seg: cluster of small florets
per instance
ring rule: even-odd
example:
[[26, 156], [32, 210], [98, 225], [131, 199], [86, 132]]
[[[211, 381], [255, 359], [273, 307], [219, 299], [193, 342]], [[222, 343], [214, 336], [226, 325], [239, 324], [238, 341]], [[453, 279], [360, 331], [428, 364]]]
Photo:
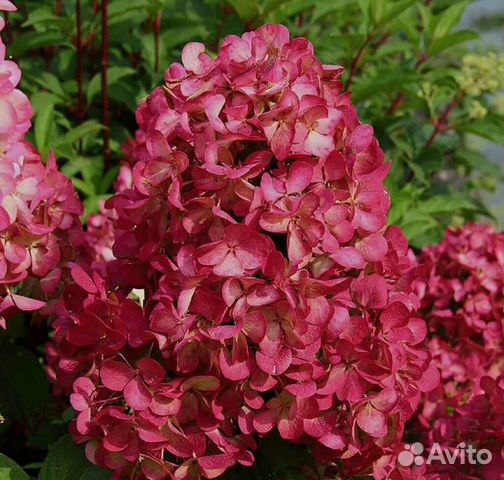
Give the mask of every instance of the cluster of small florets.
[[[31, 124], [32, 109], [28, 99], [17, 87], [22, 74], [15, 63], [5, 59], [6, 48], [0, 38], [0, 327], [6, 328], [5, 318], [12, 310], [35, 310], [44, 306], [44, 301], [32, 299], [20, 294], [20, 285], [25, 281], [33, 288], [34, 279], [40, 279], [39, 286], [43, 296], [52, 293], [56, 287], [60, 274], [59, 265], [68, 243], [67, 237], [70, 229], [79, 225], [78, 217], [82, 212], [82, 207], [69, 180], [58, 171], [54, 158], [51, 154], [45, 166], [35, 148], [23, 139]], [[0, 10], [16, 10], [10, 2], [3, 0], [0, 5]], [[4, 26], [4, 20], [0, 16], [0, 32]]]
[[462, 228], [448, 229], [444, 240], [437, 245], [425, 247], [418, 261], [425, 274], [416, 281], [419, 294], [422, 299], [422, 308], [433, 332], [445, 332], [446, 338], [462, 339], [479, 345], [487, 351], [500, 350], [502, 345], [502, 312], [504, 307], [503, 290], [504, 233], [498, 233], [493, 226], [481, 224], [467, 224]]
[[490, 93], [502, 88], [504, 73], [504, 55], [498, 55], [493, 52], [491, 52], [486, 55], [482, 55], [474, 53], [470, 53], [464, 56], [462, 68], [456, 79], [463, 91], [472, 96], [478, 96], [484, 93]]
[[[216, 478], [233, 464], [252, 465], [257, 440], [275, 428], [285, 440], [309, 444], [319, 461], [338, 462], [349, 474], [383, 468], [378, 459], [394, 456], [406, 422], [416, 410], [422, 392], [436, 387], [439, 377], [423, 344], [427, 325], [414, 313], [420, 302], [411, 287], [413, 272], [406, 239], [397, 227], [385, 227], [390, 198], [382, 183], [389, 169], [371, 127], [360, 123], [348, 94], [341, 93], [341, 68], [320, 64], [306, 38], [290, 39], [286, 27], [269, 25], [239, 37], [226, 37], [215, 59], [209, 58], [202, 43], [189, 43], [182, 51], [182, 63], [169, 66], [163, 87], [157, 88], [138, 108], [139, 133], [127, 147], [132, 165], [132, 186], [116, 194], [105, 206], [115, 211], [113, 259], [105, 267], [70, 265], [70, 278], [56, 307], [55, 336], [49, 352], [54, 380], [66, 390], [72, 388], [71, 403], [79, 413], [71, 428], [77, 441], [85, 442], [89, 459], [129, 478]], [[122, 185], [129, 184], [128, 168], [124, 167]]]
[[424, 248], [419, 261], [426, 273], [422, 279], [417, 280], [424, 314], [429, 326], [429, 349], [441, 374], [441, 384], [426, 396], [413, 431], [422, 435], [422, 442], [428, 449], [436, 442], [444, 448], [454, 451], [461, 442], [477, 449], [488, 449], [492, 455], [492, 461], [486, 465], [463, 462], [460, 458], [452, 465], [435, 462], [428, 467], [426, 478], [436, 480], [481, 478], [485, 480], [502, 479], [504, 475], [503, 449], [504, 445], [504, 428], [502, 422], [504, 410], [503, 347], [502, 326], [503, 318], [504, 234], [487, 225], [469, 224], [459, 229], [449, 229], [444, 240], [438, 245]]

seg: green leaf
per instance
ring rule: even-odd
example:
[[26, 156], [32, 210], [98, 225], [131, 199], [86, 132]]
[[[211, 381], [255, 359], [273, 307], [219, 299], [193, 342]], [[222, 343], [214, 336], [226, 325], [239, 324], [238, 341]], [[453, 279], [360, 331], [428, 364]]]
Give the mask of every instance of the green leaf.
[[438, 225], [436, 221], [432, 216], [416, 211], [410, 211], [405, 219], [404, 223], [401, 223], [400, 225], [405, 235], [411, 243], [415, 245], [415, 238], [434, 228], [436, 228]]
[[119, 171], [119, 166], [114, 166], [116, 167], [111, 168], [102, 178], [100, 182], [99, 189], [99, 193], [106, 193], [109, 189], [116, 178]]
[[23, 421], [30, 426], [38, 413], [42, 412], [48, 401], [50, 388], [48, 380], [41, 364], [33, 353], [16, 343], [5, 340], [0, 340], [0, 411], [6, 419], [14, 418]]
[[44, 32], [28, 32], [16, 37], [10, 48], [10, 53], [15, 57], [19, 57], [29, 50], [49, 46], [53, 47], [58, 46], [65, 46], [73, 48], [73, 45], [63, 33], [59, 31], [48, 31]]
[[483, 154], [478, 151], [461, 148], [454, 154], [461, 159], [473, 169], [483, 174], [496, 179], [502, 178], [503, 174], [502, 168], [497, 164], [491, 161]]
[[54, 120], [54, 103], [47, 103], [42, 105], [35, 118], [34, 132], [35, 138], [35, 143], [38, 149], [43, 155], [47, 152], [47, 148]]
[[371, 11], [371, 16], [373, 20], [376, 25], [380, 25], [384, 16], [386, 4], [388, 2], [385, 0], [374, 0], [370, 3]]
[[66, 145], [70, 145], [79, 140], [92, 133], [96, 133], [104, 127], [95, 120], [88, 120], [83, 123], [73, 128], [68, 132], [53, 143], [54, 148], [60, 147]]
[[448, 8], [440, 15], [435, 17], [437, 20], [432, 36], [433, 40], [439, 39], [447, 35], [452, 29], [459, 21], [467, 5], [468, 1], [464, 0], [464, 1], [459, 2], [452, 5]]
[[265, 16], [273, 12], [279, 8], [285, 3], [289, 0], [267, 0], [263, 3], [262, 8], [262, 14]]
[[464, 210], [479, 210], [479, 207], [477, 206], [468, 198], [457, 195], [434, 195], [419, 202], [419, 210], [424, 214], [429, 214], [431, 215], [452, 213]]
[[455, 128], [459, 131], [470, 133], [485, 138], [497, 144], [504, 144], [504, 135], [502, 135], [504, 128], [504, 117], [495, 114], [491, 112], [486, 115], [486, 118], [471, 120], [466, 123], [460, 124]]
[[427, 50], [429, 55], [435, 55], [446, 49], [447, 49], [465, 42], [475, 40], [480, 38], [479, 34], [473, 31], [469, 30], [462, 30], [447, 35], [443, 37], [439, 38], [435, 40], [429, 45]]
[[95, 193], [95, 191], [94, 184], [82, 180], [78, 178], [72, 178], [72, 182], [75, 188], [84, 194], [88, 197], [94, 197]]
[[258, 5], [257, 0], [228, 0], [229, 4], [234, 8], [240, 18], [245, 21], [249, 21], [260, 16], [259, 6]]
[[30, 480], [30, 477], [24, 472], [22, 468], [18, 465], [11, 459], [4, 454], [0, 453], [0, 480]]
[[72, 19], [61, 16], [57, 16], [50, 8], [46, 7], [43, 7], [35, 9], [29, 11], [28, 19], [21, 25], [24, 28], [40, 25], [40, 24], [54, 27], [54, 26], [71, 28], [73, 23]]
[[108, 8], [109, 21], [109, 25], [111, 26], [122, 21], [124, 16], [128, 14], [132, 11], [136, 11], [137, 16], [142, 10], [146, 9], [149, 5], [149, 0], [130, 0], [126, 1], [122, 0], [117, 0], [112, 2], [111, 2]]
[[411, 72], [396, 70], [390, 70], [388, 71], [376, 72], [376, 74], [373, 78], [360, 81], [355, 83], [352, 89], [352, 99], [357, 103], [370, 97], [370, 96], [378, 94], [376, 92], [385, 93], [396, 91], [406, 84], [414, 82], [418, 80], [418, 76], [415, 72]]
[[61, 438], [51, 447], [39, 473], [38, 480], [106, 480], [110, 478], [110, 473], [93, 465], [86, 459], [83, 446], [76, 445], [68, 434]]
[[[133, 75], [137, 72], [130, 67], [112, 66], [107, 69], [107, 84], [109, 87], [123, 78]], [[88, 84], [86, 94], [88, 105], [93, 99], [93, 98], [101, 92], [101, 73], [96, 73], [93, 77]]]
[[168, 50], [174, 47], [185, 43], [199, 37], [203, 37], [207, 34], [207, 30], [204, 25], [186, 25], [178, 27], [171, 27], [166, 30], [161, 36], [163, 43], [163, 47]]
[[394, 2], [388, 2], [388, 7], [378, 23], [378, 25], [384, 25], [390, 21], [395, 19], [409, 8], [420, 0], [397, 0]]

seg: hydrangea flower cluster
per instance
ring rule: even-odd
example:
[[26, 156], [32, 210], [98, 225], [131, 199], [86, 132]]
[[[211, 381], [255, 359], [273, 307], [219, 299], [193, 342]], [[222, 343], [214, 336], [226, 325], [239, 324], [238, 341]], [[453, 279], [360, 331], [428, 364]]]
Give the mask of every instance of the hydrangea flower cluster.
[[492, 454], [492, 460], [487, 466], [458, 461], [453, 465], [443, 465], [438, 462], [428, 467], [426, 478], [434, 480], [467, 479], [479, 478], [489, 480], [504, 478], [504, 428], [502, 422], [504, 411], [504, 360], [502, 355], [504, 344], [502, 335], [504, 271], [504, 232], [497, 233], [491, 225], [469, 224], [461, 228], [447, 230], [445, 239], [438, 245], [424, 248], [418, 260], [424, 270], [423, 276], [416, 280], [422, 303], [422, 308], [429, 325], [429, 348], [441, 373], [441, 384], [426, 396], [414, 430], [422, 433], [422, 442], [427, 448], [435, 442], [453, 451], [461, 441], [478, 449], [488, 449]]
[[[192, 479], [217, 477], [233, 464], [252, 465], [257, 440], [275, 428], [283, 439], [308, 444], [321, 462], [339, 461], [349, 475], [365, 470], [382, 478], [380, 460], [396, 453], [405, 423], [416, 409], [422, 393], [435, 388], [440, 377], [424, 344], [426, 324], [415, 312], [420, 303], [412, 288], [414, 267], [405, 238], [397, 226], [385, 227], [390, 199], [382, 183], [389, 169], [371, 127], [360, 123], [348, 93], [342, 93], [341, 67], [322, 65], [315, 57], [312, 45], [304, 38], [291, 39], [285, 26], [268, 25], [240, 37], [228, 36], [214, 59], [207, 55], [203, 44], [190, 43], [182, 51], [182, 64], [172, 64], [165, 73], [165, 84], [154, 90], [136, 111], [140, 129], [128, 148], [132, 166], [130, 188], [123, 188], [105, 205], [115, 215], [112, 261], [69, 265], [70, 274], [57, 305], [54, 341], [49, 350], [52, 376], [61, 388], [71, 391], [71, 404], [79, 413], [71, 428], [77, 441], [85, 443], [89, 460], [116, 471], [114, 478]], [[120, 184], [127, 187], [130, 179], [125, 166]]]
[[[54, 157], [50, 155], [46, 165], [42, 163], [39, 153], [23, 137], [31, 125], [32, 108], [28, 99], [17, 87], [22, 74], [15, 62], [5, 59], [6, 48], [0, 38], [0, 327], [6, 328], [5, 318], [15, 309], [30, 311], [40, 309], [45, 302], [18, 294], [21, 281], [39, 279], [42, 294], [50, 294], [55, 290], [61, 273], [59, 266], [68, 245], [68, 232], [80, 225], [78, 217], [82, 212], [82, 206], [75, 193], [71, 182], [58, 171]], [[0, 10], [14, 11], [15, 7], [10, 1], [1, 0]], [[0, 32], [4, 26], [4, 20], [0, 16]]]
[[416, 281], [416, 287], [422, 302], [422, 308], [433, 332], [440, 333], [443, 328], [443, 338], [453, 338], [457, 341], [476, 343], [486, 350], [492, 356], [501, 350], [503, 338], [502, 312], [504, 307], [503, 290], [504, 233], [495, 231], [493, 226], [482, 224], [467, 224], [462, 228], [448, 229], [444, 240], [437, 245], [424, 247], [419, 258], [419, 263], [425, 271]]

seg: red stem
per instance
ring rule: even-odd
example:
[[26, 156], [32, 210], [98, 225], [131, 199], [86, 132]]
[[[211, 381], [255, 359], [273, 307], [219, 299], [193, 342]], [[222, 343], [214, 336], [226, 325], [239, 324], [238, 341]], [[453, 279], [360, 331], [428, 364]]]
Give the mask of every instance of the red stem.
[[159, 39], [161, 24], [161, 11], [155, 16], [153, 25], [154, 37], [155, 62], [154, 68], [155, 72], [159, 72], [160, 62], [160, 54]]
[[352, 61], [348, 80], [347, 80], [345, 88], [348, 90], [352, 83], [354, 76], [361, 61], [365, 50], [368, 45], [373, 37], [373, 33], [370, 33], [364, 42], [359, 49]]
[[108, 0], [101, 0], [102, 28], [101, 62], [102, 103], [102, 112], [103, 134], [104, 162], [105, 172], [110, 168], [110, 146], [109, 142], [110, 138], [109, 100], [108, 93], [107, 73], [109, 42], [108, 17]]
[[56, 16], [60, 16], [62, 11], [62, 0], [56, 0], [55, 3], [54, 12]]
[[432, 146], [436, 138], [441, 132], [445, 131], [447, 123], [449, 116], [454, 109], [457, 105], [464, 95], [464, 91], [459, 91], [447, 106], [441, 115], [438, 119], [434, 121], [435, 128], [428, 140], [425, 146], [426, 149], [430, 149]]
[[[396, 110], [398, 109], [404, 100], [404, 92], [399, 92], [392, 102], [390, 106], [386, 112], [386, 115], [390, 115]], [[416, 69], [424, 63], [427, 59], [428, 58], [426, 54], [422, 53], [423, 54], [420, 54], [415, 65], [415, 69]]]
[[79, 118], [82, 119], [84, 111], [83, 88], [83, 47], [82, 43], [81, 20], [81, 0], [76, 0], [76, 47], [77, 55], [76, 74], [77, 86], [78, 90], [77, 92], [78, 108], [77, 113]]

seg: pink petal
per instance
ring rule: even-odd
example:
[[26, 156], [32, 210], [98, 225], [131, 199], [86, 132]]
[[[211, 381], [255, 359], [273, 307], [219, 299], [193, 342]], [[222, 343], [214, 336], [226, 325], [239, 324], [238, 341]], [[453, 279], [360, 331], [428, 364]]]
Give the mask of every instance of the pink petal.
[[165, 371], [161, 364], [154, 360], [150, 358], [142, 358], [136, 364], [143, 379], [147, 385], [156, 385], [160, 383], [165, 377]]
[[84, 290], [89, 293], [94, 294], [98, 292], [97, 288], [95, 284], [91, 278], [84, 270], [80, 265], [74, 264], [71, 269], [71, 275], [74, 281]]
[[200, 56], [205, 50], [205, 45], [201, 43], [197, 42], [191, 42], [186, 44], [182, 51], [182, 55], [181, 56], [183, 65], [189, 70], [198, 73], [201, 71], [201, 61]]
[[261, 412], [254, 416], [253, 423], [254, 428], [258, 433], [262, 434], [266, 433], [272, 430], [276, 424], [276, 418], [277, 416], [275, 411], [271, 409]]
[[363, 124], [356, 127], [347, 139], [346, 143], [347, 147], [355, 149], [358, 151], [363, 151], [368, 147], [372, 140], [374, 132], [372, 125]]
[[150, 405], [152, 400], [152, 395], [143, 382], [140, 377], [136, 376], [136, 377], [129, 381], [124, 390], [124, 397], [129, 406], [130, 406], [135, 410], [143, 410], [147, 409]]
[[356, 248], [352, 247], [340, 247], [336, 252], [331, 254], [331, 258], [337, 262], [340, 265], [346, 268], [350, 268], [361, 269], [364, 267], [365, 263], [364, 259], [362, 255]]
[[312, 179], [313, 173], [313, 169], [311, 165], [305, 162], [297, 161], [289, 168], [289, 171], [286, 184], [288, 194], [289, 193], [302, 193], [310, 184]]
[[300, 438], [303, 434], [303, 419], [297, 416], [291, 419], [286, 417], [281, 417], [278, 421], [277, 427], [279, 433], [282, 438], [289, 440], [296, 440]]
[[32, 311], [37, 310], [41, 308], [46, 305], [46, 302], [15, 294], [11, 294], [12, 299], [15, 306], [19, 309], [23, 311]]
[[386, 416], [374, 408], [370, 404], [366, 404], [359, 412], [357, 415], [357, 423], [361, 429], [373, 437], [378, 438], [382, 438], [386, 436], [388, 430], [387, 425]]
[[16, 11], [17, 9], [17, 8], [13, 3], [8, 0], [0, 0], [0, 10], [5, 11]]
[[421, 379], [417, 383], [418, 387], [421, 392], [429, 392], [435, 389], [439, 385], [440, 379], [440, 374], [438, 368], [432, 362], [426, 371], [424, 371]]
[[259, 351], [256, 352], [256, 360], [259, 367], [266, 373], [273, 375], [279, 375], [285, 372], [290, 365], [292, 360], [292, 353], [290, 347], [281, 347], [278, 351], [271, 356], [266, 356], [263, 352]]
[[113, 391], [122, 391], [128, 383], [134, 376], [134, 372], [132, 368], [125, 364], [125, 363], [113, 360], [110, 360], [103, 363], [100, 372], [101, 379], [104, 386]]
[[381, 260], [387, 254], [388, 250], [388, 244], [386, 240], [382, 235], [375, 234], [364, 238], [360, 241], [356, 243], [356, 247], [359, 249], [363, 256], [365, 261], [370, 262], [377, 262]]

